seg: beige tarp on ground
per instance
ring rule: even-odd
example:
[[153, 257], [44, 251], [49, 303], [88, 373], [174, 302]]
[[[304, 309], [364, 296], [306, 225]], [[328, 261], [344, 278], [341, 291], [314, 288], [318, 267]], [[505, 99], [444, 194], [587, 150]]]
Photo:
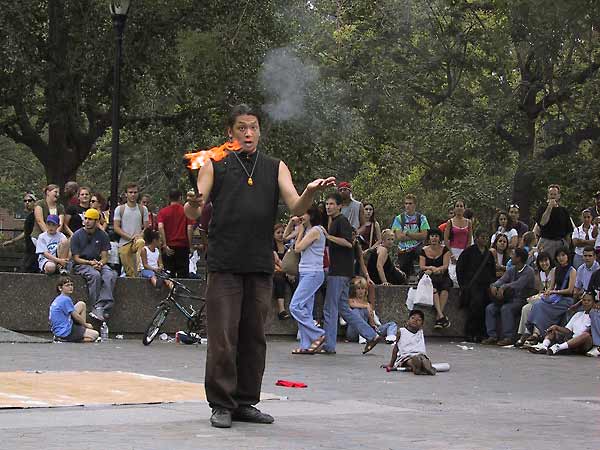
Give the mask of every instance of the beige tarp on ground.
[[[204, 385], [197, 383], [193, 383], [173, 379], [126, 372], [93, 372], [89, 371], [79, 372], [18, 372], [0, 372], [0, 409], [9, 408], [28, 408], [112, 404], [117, 405], [205, 401]], [[262, 393], [261, 399], [279, 399], [276, 395]]]

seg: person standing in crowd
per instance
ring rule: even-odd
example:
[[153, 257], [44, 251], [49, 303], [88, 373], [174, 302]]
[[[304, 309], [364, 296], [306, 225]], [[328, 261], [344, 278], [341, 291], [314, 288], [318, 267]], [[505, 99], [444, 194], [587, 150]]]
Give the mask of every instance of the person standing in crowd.
[[352, 197], [352, 188], [349, 182], [342, 181], [338, 185], [338, 191], [342, 199], [342, 214], [347, 218], [351, 225], [356, 230], [358, 230], [365, 225], [366, 221], [365, 216], [364, 207], [360, 201], [356, 200]]
[[571, 235], [573, 231], [573, 224], [567, 209], [559, 204], [561, 195], [560, 190], [560, 186], [556, 184], [552, 184], [548, 186], [547, 197], [547, 205], [539, 208], [536, 217], [536, 224], [533, 231], [540, 237], [538, 247], [549, 254], [554, 259], [558, 249], [569, 246]]
[[364, 203], [363, 205], [365, 213], [365, 223], [358, 231], [358, 235], [361, 237], [360, 242], [361, 248], [366, 251], [374, 246], [378, 242], [381, 240], [381, 228], [379, 223], [376, 219], [375, 209], [373, 203]]
[[280, 195], [293, 214], [301, 214], [307, 211], [318, 191], [335, 184], [335, 178], [317, 179], [308, 184], [300, 197], [296, 191], [288, 167], [281, 161], [263, 154], [258, 147], [260, 136], [260, 114], [248, 105], [241, 104], [233, 108], [228, 118], [228, 132], [230, 139], [240, 144], [241, 152], [231, 152], [220, 161], [209, 161], [199, 170], [197, 186], [200, 196], [189, 194], [185, 207], [186, 215], [191, 219], [196, 219], [202, 215], [203, 199], [211, 199], [213, 208], [208, 237], [208, 278], [206, 292], [206, 305], [208, 318], [208, 346], [206, 362], [205, 385], [207, 399], [212, 410], [211, 425], [220, 428], [230, 428], [233, 420], [260, 423], [273, 423], [273, 417], [260, 411], [253, 406], [259, 402], [266, 355], [265, 320], [271, 303], [273, 265], [272, 236]]
[[464, 218], [465, 204], [464, 200], [460, 199], [454, 203], [454, 217], [448, 220], [444, 233], [444, 244], [451, 252], [451, 263], [456, 264], [457, 260], [464, 249], [469, 246], [472, 240], [472, 229], [471, 220]]
[[427, 233], [430, 227], [426, 216], [416, 211], [417, 203], [417, 199], [415, 195], [411, 194], [406, 194], [404, 201], [405, 211], [396, 216], [391, 227], [398, 242], [398, 265], [401, 271], [408, 276], [414, 273], [414, 264], [418, 262], [419, 254], [427, 237]]
[[100, 219], [98, 223], [98, 228], [106, 232], [110, 219], [110, 212], [107, 208], [107, 201], [101, 193], [97, 192], [92, 194], [90, 198], [90, 207], [96, 209], [100, 215]]
[[145, 244], [143, 238], [143, 231], [148, 225], [148, 211], [146, 207], [137, 203], [139, 190], [136, 183], [128, 183], [126, 187], [126, 203], [117, 207], [114, 213], [114, 230], [120, 237], [118, 245], [120, 260], [127, 277], [135, 277], [137, 273], [137, 256], [138, 252]]
[[78, 204], [79, 200], [77, 195], [79, 190], [79, 184], [75, 181], [67, 181], [65, 184], [64, 189], [65, 205], [64, 203], [65, 208], [69, 206], [74, 206]]
[[520, 209], [518, 204], [510, 204], [508, 210], [508, 214], [511, 218], [513, 227], [517, 232], [520, 239], [525, 233], [529, 231], [529, 226], [520, 220]]
[[278, 308], [278, 320], [285, 320], [291, 318], [285, 307], [285, 300], [286, 286], [291, 285], [291, 284], [288, 280], [287, 275], [282, 269], [281, 264], [287, 250], [284, 241], [283, 236], [285, 227], [281, 222], [274, 225], [273, 242], [274, 263], [275, 269], [273, 277], [273, 290], [276, 300]]
[[519, 236], [517, 231], [514, 227], [512, 220], [508, 213], [499, 210], [494, 221], [494, 226], [495, 232], [491, 238], [491, 245], [493, 245], [497, 237], [502, 234], [506, 236], [508, 240], [508, 244], [509, 248], [513, 249], [517, 247], [519, 243]]
[[21, 261], [20, 272], [25, 273], [38, 273], [38, 262], [34, 244], [31, 238], [31, 234], [33, 230], [35, 219], [34, 214], [34, 210], [36, 203], [36, 198], [34, 194], [26, 192], [23, 199], [26, 215], [23, 226], [23, 231], [17, 236], [9, 240], [2, 243], [2, 248], [13, 244], [21, 240], [24, 240], [25, 252]]
[[192, 242], [193, 227], [195, 222], [186, 217], [183, 206], [181, 203], [182, 193], [178, 190], [171, 190], [169, 194], [169, 206], [161, 209], [157, 215], [158, 229], [160, 234], [162, 245], [162, 252], [165, 269], [170, 272], [172, 276], [179, 278], [188, 278], [189, 274], [189, 255]]
[[387, 286], [392, 285], [401, 285], [406, 283], [407, 277], [405, 273], [395, 267], [391, 259], [391, 252], [394, 245], [394, 234], [391, 230], [387, 229], [382, 232], [381, 245], [379, 245], [371, 251], [372, 254], [368, 257], [367, 266], [368, 278], [370, 278], [374, 284]]
[[65, 221], [64, 228], [66, 235], [70, 237], [74, 232], [83, 227], [83, 217], [86, 210], [90, 208], [91, 190], [87, 187], [83, 186], [79, 188], [77, 196], [78, 200], [78, 205], [68, 205], [65, 211]]
[[327, 238], [329, 242], [329, 267], [326, 285], [326, 297], [323, 311], [324, 317], [325, 340], [323, 347], [323, 353], [334, 353], [336, 348], [338, 323], [339, 314], [348, 325], [358, 329], [360, 335], [367, 339], [367, 343], [362, 353], [367, 353], [379, 343], [383, 338], [376, 333], [362, 317], [353, 314], [348, 304], [350, 282], [354, 271], [354, 259], [352, 241], [352, 226], [346, 217], [341, 213], [342, 199], [340, 193], [331, 193], [326, 200], [326, 208], [331, 221]]
[[146, 207], [148, 211], [148, 227], [154, 231], [158, 231], [158, 226], [157, 217], [152, 211], [151, 199], [151, 195], [147, 193], [143, 193], [140, 199], [140, 204]]
[[110, 249], [110, 242], [107, 234], [97, 227], [100, 215], [96, 209], [90, 208], [84, 214], [84, 227], [75, 232], [71, 238], [70, 243], [72, 256], [74, 263], [74, 273], [82, 276], [86, 281], [88, 289], [88, 298], [95, 308], [90, 312], [90, 316], [101, 322], [107, 320], [114, 303], [113, 293], [116, 281], [117, 275], [108, 265], [108, 253]]
[[457, 263], [457, 277], [461, 290], [461, 305], [467, 309], [467, 318], [465, 324], [465, 334], [469, 342], [481, 342], [485, 334], [485, 309], [489, 301], [488, 289], [491, 284], [496, 280], [495, 263], [494, 258], [488, 248], [488, 234], [482, 230], [478, 230], [475, 234], [475, 244], [467, 248], [460, 256]]
[[[492, 345], [496, 344], [500, 346], [512, 345], [514, 341], [514, 332], [517, 316], [526, 302], [527, 298], [535, 292], [535, 272], [530, 266], [526, 265], [528, 254], [521, 248], [514, 249], [513, 264], [502, 277], [490, 286], [490, 294], [492, 302], [487, 305], [485, 312], [485, 320], [488, 338], [481, 342], [486, 345]], [[502, 329], [497, 331], [497, 316], [501, 316]]]
[[572, 234], [572, 241], [575, 248], [575, 252], [573, 260], [573, 267], [576, 269], [583, 264], [583, 252], [585, 247], [594, 247], [595, 243], [594, 232], [596, 229], [596, 225], [593, 225], [592, 220], [593, 222], [592, 212], [589, 208], [582, 211], [582, 224], [578, 227], [576, 227]]
[[555, 268], [550, 290], [546, 291], [538, 302], [534, 303], [528, 317], [527, 332], [531, 335], [527, 342], [532, 343], [539, 342], [542, 336], [544, 336], [549, 326], [560, 322], [569, 308], [573, 303], [573, 295], [576, 279], [576, 270], [570, 265], [568, 248], [559, 248], [556, 252], [555, 260], [557, 264]]
[[448, 300], [449, 290], [453, 285], [448, 273], [448, 268], [450, 264], [450, 252], [447, 247], [442, 245], [442, 233], [438, 228], [428, 230], [427, 238], [430, 244], [422, 248], [419, 258], [419, 266], [422, 272], [430, 276], [433, 286], [433, 301], [436, 312], [436, 320], [433, 328], [448, 328], [452, 325], [444, 311]]
[[34, 213], [35, 221], [31, 236], [35, 244], [38, 236], [43, 232], [47, 231], [45, 220], [50, 214], [59, 216], [60, 224], [57, 231], [63, 232], [64, 216], [65, 211], [63, 205], [59, 203], [60, 191], [59, 187], [54, 184], [50, 184], [44, 188], [44, 199], [36, 202]]
[[315, 295], [321, 286], [324, 280], [323, 260], [326, 241], [326, 232], [320, 224], [320, 216], [317, 206], [313, 204], [302, 217], [298, 235], [294, 245], [294, 251], [301, 254], [299, 266], [299, 282], [290, 302], [290, 312], [293, 318], [297, 321], [300, 339], [300, 347], [291, 353], [297, 355], [313, 354], [319, 351], [325, 340], [324, 330], [315, 325], [313, 314]]

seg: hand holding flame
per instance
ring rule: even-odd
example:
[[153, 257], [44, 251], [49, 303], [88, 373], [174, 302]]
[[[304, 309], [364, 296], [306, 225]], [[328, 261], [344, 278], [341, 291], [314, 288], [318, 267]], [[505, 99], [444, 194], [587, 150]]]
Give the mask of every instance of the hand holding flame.
[[203, 166], [210, 160], [219, 161], [226, 157], [231, 151], [240, 151], [241, 147], [238, 141], [233, 141], [231, 142], [227, 142], [219, 146], [211, 148], [207, 150], [202, 150], [185, 154], [183, 159], [188, 161], [187, 168], [193, 170], [199, 169]]

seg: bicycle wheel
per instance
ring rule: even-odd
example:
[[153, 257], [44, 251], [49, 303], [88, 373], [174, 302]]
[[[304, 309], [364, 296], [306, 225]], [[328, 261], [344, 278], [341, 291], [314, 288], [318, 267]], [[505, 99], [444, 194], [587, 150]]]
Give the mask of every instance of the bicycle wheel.
[[154, 339], [159, 332], [162, 325], [166, 319], [169, 312], [169, 308], [163, 305], [158, 308], [153, 317], [152, 321], [145, 331], [142, 341], [145, 346], [149, 345]]

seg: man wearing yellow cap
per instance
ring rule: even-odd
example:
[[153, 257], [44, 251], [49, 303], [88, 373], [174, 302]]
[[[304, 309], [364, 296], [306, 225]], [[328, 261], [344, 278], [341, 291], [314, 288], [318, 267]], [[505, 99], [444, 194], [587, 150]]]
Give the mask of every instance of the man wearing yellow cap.
[[113, 293], [117, 275], [107, 264], [108, 260], [108, 252], [111, 247], [108, 235], [97, 226], [100, 216], [99, 210], [91, 208], [84, 213], [84, 226], [75, 232], [71, 238], [71, 251], [75, 265], [73, 269], [75, 273], [84, 277], [87, 283], [89, 300], [94, 303], [94, 309], [90, 312], [90, 316], [100, 321], [106, 320], [114, 302]]

